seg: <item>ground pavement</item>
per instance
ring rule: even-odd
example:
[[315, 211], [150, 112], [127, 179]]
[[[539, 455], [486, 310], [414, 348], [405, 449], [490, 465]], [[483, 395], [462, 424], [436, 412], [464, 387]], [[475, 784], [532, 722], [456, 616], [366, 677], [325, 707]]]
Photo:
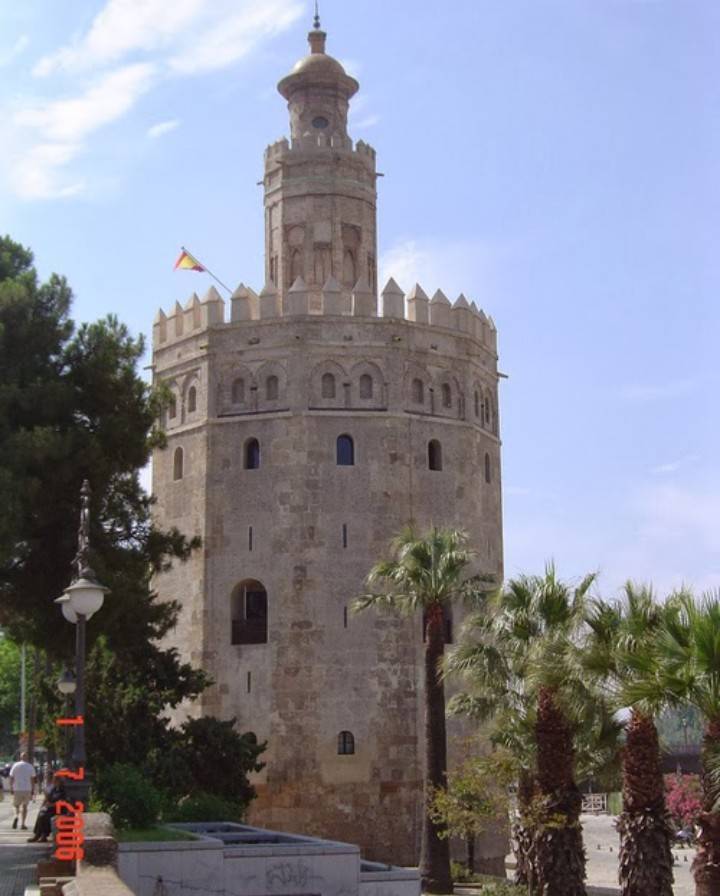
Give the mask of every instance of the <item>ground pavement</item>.
[[12, 799], [9, 793], [5, 793], [4, 799], [0, 804], [0, 896], [23, 896], [25, 887], [35, 881], [35, 867], [37, 862], [50, 855], [50, 846], [41, 844], [27, 844], [27, 838], [31, 836], [36, 814], [41, 802], [36, 798], [35, 802], [31, 803], [27, 821], [28, 831], [13, 830], [11, 826], [14, 813], [12, 806]]
[[[587, 855], [587, 882], [591, 885], [617, 888], [619, 836], [614, 828], [615, 818], [607, 815], [582, 815], [584, 841]], [[674, 873], [675, 877], [674, 890], [675, 896], [693, 896], [695, 889], [690, 870], [695, 853], [694, 849], [673, 848], [673, 854], [675, 858]]]

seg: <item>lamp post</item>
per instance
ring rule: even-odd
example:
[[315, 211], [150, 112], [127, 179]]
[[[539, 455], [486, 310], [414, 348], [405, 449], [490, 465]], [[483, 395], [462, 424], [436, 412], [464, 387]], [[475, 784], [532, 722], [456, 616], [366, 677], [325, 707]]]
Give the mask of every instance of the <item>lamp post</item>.
[[[57, 685], [58, 690], [63, 697], [66, 698], [66, 703], [69, 711], [70, 699], [76, 690], [76, 682], [75, 677], [70, 670], [65, 669], [58, 680]], [[71, 764], [71, 756], [69, 732], [64, 732], [64, 740], [63, 749], [64, 755], [63, 762], [66, 767]]]
[[[73, 562], [75, 569], [75, 577], [62, 596], [56, 600], [62, 610], [64, 618], [76, 626], [76, 643], [75, 708], [76, 716], [85, 718], [85, 659], [86, 623], [102, 606], [105, 595], [110, 591], [98, 582], [89, 561], [90, 512], [89, 507], [91, 491], [88, 481], [84, 480], [81, 490], [81, 501], [80, 524], [78, 534], [78, 550]], [[86, 766], [85, 731], [84, 724], [74, 725], [74, 731], [72, 761], [75, 771]], [[84, 780], [76, 783], [75, 791], [78, 799], [87, 798], [89, 786]]]

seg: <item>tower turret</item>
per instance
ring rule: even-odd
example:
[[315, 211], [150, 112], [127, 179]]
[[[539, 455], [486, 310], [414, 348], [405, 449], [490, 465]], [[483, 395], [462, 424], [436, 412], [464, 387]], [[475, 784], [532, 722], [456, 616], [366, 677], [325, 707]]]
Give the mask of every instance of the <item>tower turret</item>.
[[347, 130], [349, 102], [359, 88], [358, 82], [347, 74], [340, 63], [325, 52], [327, 34], [317, 25], [308, 35], [310, 51], [278, 85], [279, 92], [289, 103], [291, 142], [282, 140], [268, 148], [265, 158], [266, 280], [277, 288], [285, 310], [289, 288], [300, 276], [308, 288], [310, 313], [322, 311], [322, 290], [329, 277], [334, 277], [348, 297], [359, 280], [367, 283], [376, 301], [377, 296], [376, 247], [376, 176], [374, 150], [361, 140], [354, 148]]

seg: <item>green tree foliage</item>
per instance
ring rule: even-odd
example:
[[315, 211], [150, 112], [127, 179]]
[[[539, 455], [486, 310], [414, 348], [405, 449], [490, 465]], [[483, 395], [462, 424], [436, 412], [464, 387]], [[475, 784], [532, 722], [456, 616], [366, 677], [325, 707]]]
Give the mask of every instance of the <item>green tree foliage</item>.
[[104, 630], [112, 649], [119, 650], [158, 636], [172, 623], [175, 606], [155, 602], [149, 586], [151, 574], [172, 560], [186, 558], [193, 546], [176, 530], [162, 532], [151, 526], [150, 500], [139, 485], [138, 471], [147, 463], [152, 447], [163, 440], [155, 427], [160, 399], [136, 372], [145, 347], [142, 338], [135, 339], [114, 316], [76, 330], [69, 316], [72, 294], [65, 280], [55, 275], [40, 285], [30, 252], [6, 237], [0, 239], [0, 500], [4, 509], [0, 521], [0, 623], [19, 640], [40, 646], [52, 656], [72, 655], [72, 627], [61, 623], [54, 601], [69, 582], [76, 547], [80, 484], [87, 477], [93, 489], [92, 521], [93, 564], [101, 580], [112, 589], [112, 596], [87, 629], [90, 644]]
[[517, 766], [513, 757], [503, 749], [483, 755], [473, 755], [456, 767], [450, 770], [447, 777], [447, 787], [437, 789], [430, 807], [430, 817], [440, 827], [442, 837], [461, 837], [467, 842], [467, 871], [471, 874], [475, 872], [474, 857], [475, 838], [509, 815], [509, 788], [516, 780]]
[[17, 748], [20, 723], [20, 649], [16, 643], [6, 636], [0, 634], [0, 755], [12, 755]]
[[151, 524], [151, 500], [140, 486], [138, 471], [147, 464], [152, 448], [163, 444], [163, 434], [155, 427], [162, 400], [137, 373], [145, 345], [114, 317], [76, 328], [70, 319], [71, 292], [65, 280], [55, 275], [41, 285], [30, 252], [6, 237], [0, 240], [0, 502], [0, 621], [15, 638], [43, 648], [52, 664], [41, 686], [41, 715], [49, 740], [59, 741], [54, 720], [64, 709], [54, 687], [59, 666], [74, 664], [74, 627], [65, 622], [53, 600], [61, 594], [73, 576], [72, 562], [76, 551], [80, 484], [87, 478], [92, 486], [91, 523], [92, 564], [100, 581], [111, 589], [102, 610], [88, 622], [86, 737], [91, 770], [119, 762], [152, 771], [176, 742], [165, 712], [198, 695], [208, 683], [204, 675], [181, 662], [175, 650], [162, 649], [158, 644], [176, 623], [177, 603], [157, 601], [151, 587], [153, 573], [187, 557], [199, 541], [188, 541], [178, 530], [161, 531]]
[[187, 720], [175, 734], [174, 741], [165, 764], [167, 772], [166, 781], [173, 793], [182, 796], [192, 793], [204, 793], [231, 800], [243, 811], [254, 797], [255, 792], [248, 779], [248, 773], [260, 771], [265, 765], [257, 760], [267, 745], [258, 743], [252, 732], [241, 735], [235, 730], [235, 719], [224, 721], [208, 717]]

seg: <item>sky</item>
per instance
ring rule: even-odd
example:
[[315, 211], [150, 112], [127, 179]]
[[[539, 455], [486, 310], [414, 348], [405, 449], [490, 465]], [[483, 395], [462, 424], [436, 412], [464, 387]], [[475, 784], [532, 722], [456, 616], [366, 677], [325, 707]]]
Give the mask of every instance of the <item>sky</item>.
[[[565, 579], [597, 570], [599, 591], [612, 598], [626, 579], [652, 582], [660, 595], [684, 583], [699, 591], [720, 587], [720, 424], [718, 415], [720, 296], [720, 3], [713, 0], [424, 0], [322, 0], [320, 9], [329, 49], [362, 84], [351, 110], [350, 133], [372, 144], [378, 152], [380, 270], [408, 291], [417, 280], [430, 295], [439, 287], [452, 299], [462, 292], [495, 318], [499, 336], [503, 481], [506, 575], [540, 571], [551, 558]], [[264, 146], [288, 133], [287, 111], [274, 85], [305, 52], [312, 5], [302, 0], [26, 0], [0, 5], [0, 230], [33, 249], [41, 276], [62, 272], [75, 290], [74, 317], [81, 321], [116, 313], [137, 333], [149, 334], [155, 312], [211, 285], [202, 275], [171, 270], [184, 244], [227, 283], [263, 287], [262, 171]]]

